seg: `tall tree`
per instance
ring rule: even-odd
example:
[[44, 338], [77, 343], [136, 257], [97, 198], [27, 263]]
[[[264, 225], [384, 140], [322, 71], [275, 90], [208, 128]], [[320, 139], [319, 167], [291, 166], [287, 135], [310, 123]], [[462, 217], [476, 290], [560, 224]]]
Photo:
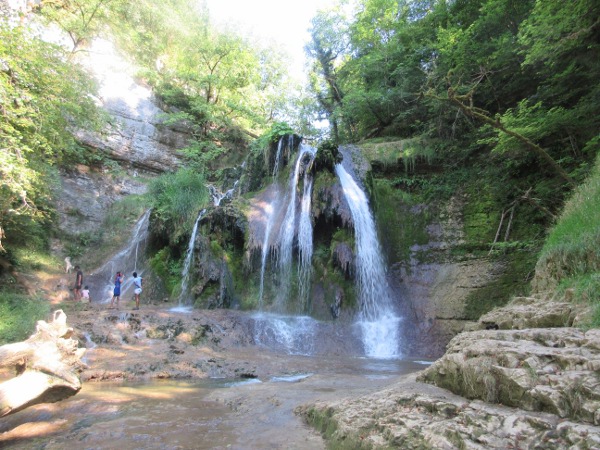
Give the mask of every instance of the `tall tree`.
[[347, 24], [346, 19], [339, 8], [326, 11], [319, 11], [311, 22], [311, 41], [305, 48], [308, 55], [314, 59], [315, 63], [311, 80], [311, 87], [324, 111], [332, 127], [334, 138], [338, 140], [339, 130], [337, 113], [342, 104], [344, 94], [339, 85], [337, 69], [345, 58], [348, 49], [347, 34]]

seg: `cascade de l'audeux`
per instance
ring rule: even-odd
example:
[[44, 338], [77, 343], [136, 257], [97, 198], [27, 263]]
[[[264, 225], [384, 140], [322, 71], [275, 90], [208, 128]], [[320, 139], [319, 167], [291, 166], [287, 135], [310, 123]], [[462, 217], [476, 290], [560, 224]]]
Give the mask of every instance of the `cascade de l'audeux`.
[[[386, 278], [386, 269], [368, 199], [352, 168], [352, 158], [346, 154], [340, 162], [332, 164], [329, 184], [334, 184], [340, 194], [337, 200], [347, 212], [343, 220], [337, 220], [334, 229], [344, 229], [352, 248], [352, 258], [345, 273], [346, 284], [351, 285], [341, 305], [330, 305], [330, 309], [341, 308], [343, 312], [330, 315], [327, 321], [315, 313], [314, 299], [322, 286], [329, 283], [322, 260], [314, 260], [315, 240], [323, 241], [323, 230], [315, 228], [316, 216], [314, 200], [319, 195], [313, 188], [320, 169], [317, 149], [303, 142], [297, 135], [285, 135], [273, 146], [264, 176], [266, 186], [257, 213], [249, 219], [249, 240], [253, 242], [251, 251], [257, 263], [251, 277], [256, 278], [256, 306], [254, 336], [256, 344], [304, 355], [329, 353], [333, 345], [345, 347], [343, 353], [385, 359], [402, 357], [401, 320]], [[193, 303], [189, 290], [195, 241], [206, 210], [200, 213], [192, 231], [183, 272], [179, 308]], [[235, 191], [232, 187], [225, 196], [216, 196], [213, 188], [214, 207], [219, 208], [221, 198], [231, 199]]]

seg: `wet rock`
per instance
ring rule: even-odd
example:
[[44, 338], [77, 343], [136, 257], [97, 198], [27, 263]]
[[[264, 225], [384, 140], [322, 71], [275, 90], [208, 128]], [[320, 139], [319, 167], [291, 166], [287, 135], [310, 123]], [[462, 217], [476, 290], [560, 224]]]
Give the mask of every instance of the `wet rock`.
[[354, 253], [352, 248], [346, 242], [340, 242], [335, 244], [333, 251], [333, 260], [334, 266], [340, 269], [346, 279], [350, 279], [353, 278], [354, 270]]
[[342, 289], [338, 287], [336, 290], [335, 296], [335, 300], [330, 306], [331, 313], [333, 318], [339, 318], [341, 311], [341, 307], [343, 302], [344, 294]]

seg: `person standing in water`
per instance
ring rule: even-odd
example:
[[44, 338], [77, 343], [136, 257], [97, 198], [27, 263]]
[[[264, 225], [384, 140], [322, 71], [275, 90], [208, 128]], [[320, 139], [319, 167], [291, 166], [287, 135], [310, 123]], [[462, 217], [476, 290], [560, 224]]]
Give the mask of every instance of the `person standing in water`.
[[140, 296], [142, 292], [142, 277], [138, 276], [137, 272], [133, 272], [133, 283], [135, 288], [134, 291], [134, 296], [136, 304], [134, 310], [139, 310]]
[[115, 301], [116, 299], [116, 307], [118, 310], [119, 306], [119, 303], [121, 292], [120, 293], [121, 287], [121, 285], [123, 281], [123, 276], [122, 274], [119, 270], [116, 274], [114, 282], [114, 286], [113, 295], [111, 302], [110, 309], [113, 309]]

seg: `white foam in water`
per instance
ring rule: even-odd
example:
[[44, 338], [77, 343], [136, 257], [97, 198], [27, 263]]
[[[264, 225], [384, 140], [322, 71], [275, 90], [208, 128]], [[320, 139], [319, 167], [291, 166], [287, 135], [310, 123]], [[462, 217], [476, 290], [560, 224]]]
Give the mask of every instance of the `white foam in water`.
[[383, 359], [390, 358], [397, 358], [401, 356], [399, 348], [400, 319], [393, 310], [386, 277], [384, 264], [373, 218], [371, 214], [366, 196], [359, 186], [341, 164], [337, 164], [335, 168], [350, 208], [353, 219], [355, 233], [357, 285], [360, 302], [360, 312], [357, 323], [361, 331], [365, 354], [370, 357]]
[[271, 381], [276, 382], [297, 382], [307, 378], [313, 375], [312, 373], [307, 373], [309, 374], [303, 374], [284, 376], [279, 376], [273, 377], [272, 376]]
[[259, 345], [264, 345], [274, 349], [278, 347], [290, 354], [299, 355], [311, 355], [314, 351], [314, 338], [317, 321], [310, 317], [306, 316], [287, 316], [268, 314], [259, 314], [255, 316], [255, 343]]
[[193, 307], [191, 306], [179, 306], [168, 309], [170, 312], [183, 313], [189, 314], [190, 313], [193, 311]]

